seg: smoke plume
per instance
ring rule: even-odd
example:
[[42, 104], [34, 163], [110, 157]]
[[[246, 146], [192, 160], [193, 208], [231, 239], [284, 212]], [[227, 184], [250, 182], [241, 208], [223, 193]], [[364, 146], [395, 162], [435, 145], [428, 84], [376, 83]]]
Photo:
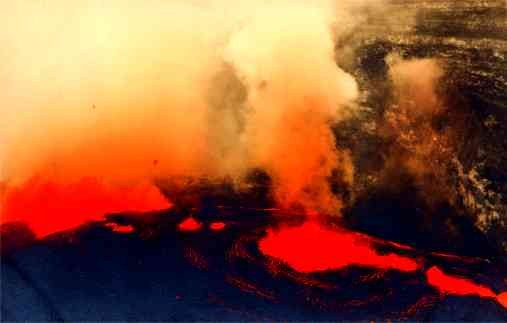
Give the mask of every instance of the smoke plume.
[[359, 5], [330, 1], [243, 1], [239, 3], [223, 0], [210, 2], [192, 1], [130, 1], [30, 2], [2, 3], [0, 72], [1, 77], [0, 180], [6, 187], [20, 185], [35, 177], [65, 184], [92, 177], [120, 186], [174, 176], [242, 179], [248, 170], [255, 167], [263, 167], [273, 179], [275, 200], [282, 206], [336, 212], [340, 203], [329, 189], [329, 178], [335, 169], [351, 175], [352, 165], [346, 153], [337, 151], [330, 124], [346, 117], [345, 109], [353, 105], [358, 93], [354, 78], [339, 68], [334, 61], [334, 41], [360, 21], [353, 9]]
[[275, 198], [284, 207], [302, 206], [313, 210], [332, 211], [339, 207], [338, 202], [330, 191], [328, 181], [333, 170], [339, 167], [338, 154], [330, 127], [330, 123], [343, 117], [342, 109], [356, 99], [358, 90], [354, 78], [336, 66], [328, 11], [324, 8], [296, 5], [289, 7], [269, 7], [260, 9], [251, 19], [250, 23], [233, 35], [226, 49], [226, 57], [236, 69], [242, 81], [248, 90], [248, 105], [250, 109], [247, 113], [244, 140], [247, 147], [248, 162], [266, 169], [273, 179], [275, 186]]
[[383, 135], [394, 139], [394, 144], [390, 147], [385, 174], [391, 183], [395, 185], [400, 184], [393, 180], [392, 175], [399, 174], [401, 169], [411, 176], [423, 197], [430, 206], [445, 201], [453, 204], [455, 197], [455, 192], [450, 174], [455, 153], [455, 143], [450, 129], [440, 126], [449, 110], [445, 97], [440, 91], [442, 87], [442, 79], [444, 75], [443, 62], [430, 58], [404, 60], [394, 54], [387, 57], [389, 68], [389, 75], [393, 88], [394, 102], [387, 109], [384, 114], [385, 122], [382, 127]]

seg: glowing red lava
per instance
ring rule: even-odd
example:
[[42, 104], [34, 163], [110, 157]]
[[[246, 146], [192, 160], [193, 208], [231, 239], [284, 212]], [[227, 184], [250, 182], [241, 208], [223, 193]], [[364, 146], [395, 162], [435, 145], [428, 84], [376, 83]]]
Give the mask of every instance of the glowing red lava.
[[134, 231], [134, 227], [130, 225], [121, 225], [114, 223], [108, 223], [107, 222], [106, 227], [109, 227], [113, 232], [122, 233], [130, 233]]
[[221, 222], [212, 222], [209, 227], [210, 227], [211, 230], [218, 231], [223, 230], [225, 227], [226, 226], [225, 223]]
[[503, 306], [507, 308], [507, 292], [504, 292], [497, 295], [497, 301]]
[[108, 185], [94, 178], [85, 178], [75, 182], [66, 184], [59, 184], [49, 181], [44, 181], [38, 178], [33, 178], [21, 186], [17, 187], [7, 187], [2, 198], [2, 204], [1, 223], [18, 221], [25, 222], [35, 233], [39, 237], [76, 227], [91, 220], [101, 220], [105, 214], [121, 212], [144, 212], [168, 208], [172, 206], [153, 184], [146, 182], [131, 186], [118, 186]]
[[368, 237], [357, 233], [349, 232], [344, 229], [334, 230], [325, 227], [314, 221], [309, 221], [298, 227], [286, 227], [277, 231], [270, 229], [265, 237], [259, 243], [259, 247], [262, 253], [282, 260], [295, 270], [302, 272], [311, 272], [338, 269], [351, 265], [360, 265], [386, 269], [390, 268], [402, 271], [415, 271], [419, 265], [412, 259], [393, 254], [381, 255], [374, 250]]
[[497, 295], [489, 288], [472, 282], [472, 281], [459, 277], [454, 277], [445, 273], [437, 267], [433, 265], [426, 273], [428, 283], [436, 288], [442, 293], [460, 295], [460, 296], [469, 295], [477, 295], [481, 297], [495, 298], [502, 306], [507, 307], [507, 292], [504, 292]]
[[437, 267], [433, 266], [426, 272], [426, 276], [429, 284], [435, 287], [440, 291], [444, 293], [454, 294], [459, 295], [478, 295], [482, 297], [494, 297], [495, 295], [492, 290], [484, 286], [476, 284], [469, 280], [462, 278], [454, 277], [450, 275], [446, 274]]
[[199, 230], [202, 226], [202, 224], [192, 217], [191, 216], [187, 218], [178, 225], [179, 230], [184, 231], [195, 231]]

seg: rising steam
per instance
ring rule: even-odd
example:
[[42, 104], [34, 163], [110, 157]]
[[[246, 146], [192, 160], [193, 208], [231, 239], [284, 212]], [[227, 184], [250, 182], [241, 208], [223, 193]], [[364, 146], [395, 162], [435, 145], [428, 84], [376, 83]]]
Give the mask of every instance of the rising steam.
[[[343, 108], [356, 99], [358, 90], [354, 78], [338, 68], [334, 61], [334, 49], [328, 11], [322, 8], [296, 4], [288, 10], [284, 7], [269, 7], [260, 9], [241, 30], [233, 35], [226, 49], [226, 57], [236, 69], [242, 81], [248, 90], [248, 104], [251, 110], [247, 113], [245, 139], [248, 155], [248, 162], [266, 169], [274, 180], [276, 200], [284, 207], [302, 206], [310, 209], [331, 212], [339, 207], [329, 188], [328, 180], [333, 170], [339, 167], [338, 156], [330, 126], [331, 122], [343, 117]], [[257, 44], [259, 48], [252, 48], [252, 44]]]
[[273, 179], [275, 200], [282, 206], [337, 212], [340, 204], [329, 189], [329, 178], [335, 169], [350, 175], [352, 166], [346, 153], [337, 151], [330, 124], [346, 117], [345, 108], [353, 107], [358, 91], [354, 78], [339, 68], [334, 61], [334, 41], [361, 21], [353, 13], [357, 5], [331, 1], [240, 1], [221, 1], [149, 1], [87, 1], [75, 2], [57, 1], [49, 3], [3, 2], [0, 38], [3, 48], [0, 63], [1, 82], [0, 181], [9, 186], [21, 185], [34, 176], [65, 184], [91, 177], [120, 185], [180, 175], [215, 178], [229, 177], [241, 182], [247, 170], [256, 167], [263, 167]]
[[404, 60], [395, 55], [389, 55], [387, 59], [389, 67], [389, 75], [392, 85], [395, 99], [392, 105], [387, 108], [384, 115], [383, 135], [393, 138], [395, 143], [390, 149], [387, 162], [387, 170], [389, 181], [394, 182], [391, 175], [398, 172], [402, 169], [410, 175], [422, 196], [431, 206], [444, 201], [453, 204], [456, 197], [453, 184], [449, 182], [451, 164], [455, 155], [455, 144], [449, 128], [438, 126], [449, 109], [445, 102], [445, 98], [439, 92], [444, 74], [443, 62], [433, 59], [414, 59]]

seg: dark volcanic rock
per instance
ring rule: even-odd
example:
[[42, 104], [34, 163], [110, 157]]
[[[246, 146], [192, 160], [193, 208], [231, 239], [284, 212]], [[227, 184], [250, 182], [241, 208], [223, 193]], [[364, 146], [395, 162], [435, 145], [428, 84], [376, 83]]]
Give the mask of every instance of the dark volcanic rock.
[[[367, 94], [362, 103], [365, 109], [354, 119], [335, 128], [339, 145], [352, 149], [357, 170], [357, 185], [355, 195], [382, 194], [383, 187], [378, 187], [378, 173], [386, 159], [385, 154], [390, 143], [379, 137], [375, 129], [382, 123], [383, 113], [391, 103], [392, 96], [388, 76], [388, 67], [385, 60], [389, 54], [394, 53], [406, 59], [419, 58], [436, 58], [445, 65], [445, 75], [442, 81], [441, 96], [445, 98], [450, 113], [440, 121], [440, 127], [452, 128], [455, 156], [448, 163], [449, 182], [457, 195], [456, 212], [485, 234], [491, 247], [507, 253], [507, 139], [507, 7], [504, 1], [467, 1], [435, 1], [393, 0], [388, 1], [381, 14], [372, 13], [366, 21], [336, 47], [337, 63], [359, 78], [360, 86]], [[400, 200], [408, 196], [402, 194]]]
[[[488, 320], [505, 321], [507, 311], [492, 299], [470, 296], [466, 298], [442, 295], [427, 283], [424, 273], [428, 267], [435, 265], [450, 273], [456, 272], [499, 291], [506, 290], [505, 267], [497, 263], [444, 257], [420, 251], [396, 249], [387, 242], [377, 241], [379, 251], [401, 253], [406, 257], [416, 257], [423, 267], [419, 270], [405, 272], [352, 265], [344, 269], [309, 273], [296, 272], [282, 262], [262, 254], [258, 247], [258, 242], [283, 214], [274, 214], [242, 208], [224, 208], [204, 222], [202, 230], [194, 232], [180, 232], [178, 225], [188, 214], [173, 211], [142, 215], [115, 215], [102, 222], [91, 223], [80, 228], [42, 240], [33, 245], [2, 258], [1, 311], [2, 319], [8, 321], [281, 321], [346, 321], [399, 320], [420, 321], [432, 319], [440, 321], [465, 320]], [[128, 233], [115, 232], [108, 227], [111, 223], [134, 226], [135, 230]], [[209, 230], [207, 225], [213, 221], [224, 221], [228, 226], [222, 231]]]

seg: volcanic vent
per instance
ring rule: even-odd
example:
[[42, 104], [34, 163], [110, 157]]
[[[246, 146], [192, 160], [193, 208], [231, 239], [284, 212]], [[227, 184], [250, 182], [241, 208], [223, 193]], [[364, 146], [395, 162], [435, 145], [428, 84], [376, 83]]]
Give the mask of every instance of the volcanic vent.
[[[501, 104], [505, 88], [501, 72], [505, 55], [502, 38], [504, 6], [494, 1], [453, 3], [397, 1], [290, 1], [134, 2], [127, 4], [116, 0], [50, 4], [2, 4], [11, 14], [0, 22], [4, 49], [0, 70], [5, 75], [0, 142], [0, 167], [2, 262], [2, 316], [14, 320], [426, 320], [506, 320], [507, 307], [503, 132], [506, 118]], [[466, 13], [476, 22], [463, 23]], [[28, 303], [29, 312], [19, 310]]]

